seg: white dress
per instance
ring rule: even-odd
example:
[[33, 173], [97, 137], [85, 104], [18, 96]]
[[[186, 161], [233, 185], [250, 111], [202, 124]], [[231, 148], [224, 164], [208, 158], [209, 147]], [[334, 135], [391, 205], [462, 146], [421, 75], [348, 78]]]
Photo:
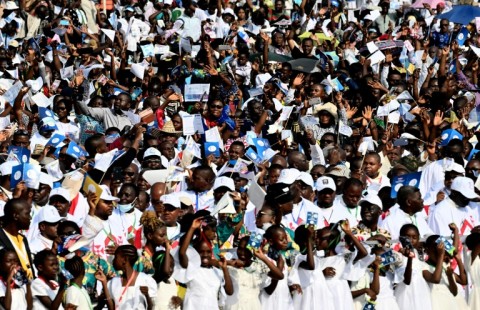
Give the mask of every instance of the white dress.
[[71, 285], [66, 291], [64, 300], [66, 305], [71, 304], [75, 306], [76, 306], [76, 310], [89, 310], [93, 309], [90, 298], [87, 291], [83, 287], [79, 288], [78, 286]]
[[241, 268], [235, 268], [229, 267], [229, 272], [231, 276], [234, 288], [234, 295], [227, 298], [227, 303], [225, 307], [226, 310], [259, 310], [263, 308], [260, 302], [260, 293], [263, 288], [271, 282], [268, 276], [269, 269], [267, 265], [261, 261], [255, 259], [249, 267]]
[[[48, 308], [44, 306], [38, 297], [41, 296], [47, 296], [53, 301], [56, 297], [58, 292], [58, 284], [54, 281], [50, 281], [54, 286], [55, 284], [57, 288], [55, 290], [51, 289], [41, 278], [37, 278], [32, 281], [31, 286], [32, 293], [33, 299], [33, 309], [37, 310], [48, 310]], [[63, 305], [59, 305], [59, 310], [63, 310]]]
[[177, 296], [178, 289], [176, 284], [173, 278], [170, 278], [168, 283], [163, 282], [163, 281], [158, 284], [156, 301], [155, 302], [155, 310], [167, 310], [174, 309], [171, 305], [171, 300], [173, 296]]
[[[124, 288], [122, 285], [121, 277], [117, 276], [113, 278], [108, 282], [107, 286], [111, 296], [114, 300], [116, 310], [147, 310], [147, 301], [144, 295], [141, 293], [140, 288], [142, 286], [148, 287], [148, 293], [153, 302], [156, 299], [157, 285], [154, 279], [150, 276], [142, 272], [139, 272], [137, 277], [133, 286], [129, 286], [124, 292]], [[122, 296], [122, 291], [124, 294]]]
[[[265, 290], [263, 289], [260, 295], [260, 299], [263, 310], [294, 310], [292, 297], [291, 296], [288, 285], [288, 268], [286, 265], [283, 271], [284, 279], [278, 281], [277, 285], [274, 291], [271, 295], [267, 294]], [[270, 284], [268, 282], [267, 286]]]
[[[431, 289], [432, 309], [437, 310], [449, 310], [454, 309], [458, 310], [465, 309], [469, 309], [469, 308], [465, 300], [461, 296], [457, 294], [457, 297], [453, 296], [449, 289], [448, 280], [447, 275], [443, 269], [441, 279], [439, 284], [429, 283]], [[435, 271], [435, 266], [427, 265], [427, 270], [432, 273]]]
[[478, 256], [475, 260], [473, 264], [471, 264], [471, 251], [467, 256], [466, 263], [470, 277], [472, 285], [473, 286], [470, 292], [469, 296], [469, 300], [468, 302], [471, 309], [480, 309], [480, 259]]
[[430, 289], [428, 284], [423, 277], [423, 271], [427, 265], [426, 263], [418, 259], [418, 252], [415, 251], [415, 256], [412, 262], [412, 272], [410, 285], [408, 285], [403, 282], [408, 259], [405, 257], [403, 258], [402, 265], [395, 270], [395, 282], [397, 285], [394, 293], [400, 310], [433, 310], [432, 307], [431, 299], [424, 296], [430, 296]]
[[329, 290], [323, 272], [324, 267], [322, 264], [322, 259], [314, 255], [315, 270], [309, 270], [299, 267], [300, 263], [307, 260], [306, 255], [299, 254], [296, 258], [294, 266], [293, 266], [289, 276], [289, 280], [290, 284], [299, 284], [302, 289], [302, 294], [294, 294], [293, 299], [295, 310], [309, 309], [332, 310], [336, 308], [332, 302], [332, 295]]
[[179, 263], [178, 251], [179, 247], [171, 251], [175, 262], [175, 267], [172, 277], [179, 282], [186, 284], [187, 287], [182, 309], [187, 310], [210, 310], [219, 309], [219, 305], [224, 303], [226, 294], [224, 290], [224, 285], [225, 283], [223, 273], [220, 269], [214, 267], [212, 268], [205, 268], [201, 267], [201, 258], [195, 249], [190, 246], [187, 250], [187, 255], [189, 260], [187, 268], [182, 268]]
[[[12, 297], [11, 310], [23, 310], [27, 309], [26, 292], [26, 287], [24, 284], [22, 287], [18, 288], [13, 288], [11, 291]], [[5, 297], [6, 291], [6, 287], [3, 281], [0, 281], [0, 298], [1, 298]], [[0, 309], [3, 309], [2, 305], [1, 307], [0, 305]]]

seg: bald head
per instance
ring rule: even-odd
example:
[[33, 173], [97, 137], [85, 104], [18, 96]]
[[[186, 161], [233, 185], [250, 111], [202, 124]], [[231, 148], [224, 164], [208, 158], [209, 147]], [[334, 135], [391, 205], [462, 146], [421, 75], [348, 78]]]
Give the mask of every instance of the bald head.
[[299, 170], [300, 171], [307, 172], [309, 167], [308, 162], [306, 156], [302, 153], [297, 151], [293, 151], [288, 154], [288, 166], [291, 168], [295, 168]]
[[166, 187], [166, 183], [161, 182], [157, 182], [152, 186], [150, 190], [151, 200], [154, 201], [159, 201], [161, 197], [165, 194]]
[[271, 165], [277, 164], [275, 165], [280, 165], [283, 169], [287, 168], [287, 161], [283, 156], [279, 155], [272, 156]]

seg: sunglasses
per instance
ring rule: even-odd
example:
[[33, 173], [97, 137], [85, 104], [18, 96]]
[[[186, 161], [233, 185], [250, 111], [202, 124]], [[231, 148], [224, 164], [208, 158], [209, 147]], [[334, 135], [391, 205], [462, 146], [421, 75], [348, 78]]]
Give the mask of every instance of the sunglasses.
[[223, 106], [221, 105], [211, 105], [210, 108], [215, 109], [223, 109]]
[[135, 175], [135, 173], [134, 172], [130, 172], [124, 171], [123, 170], [122, 175], [126, 176], [130, 176], [131, 177]]

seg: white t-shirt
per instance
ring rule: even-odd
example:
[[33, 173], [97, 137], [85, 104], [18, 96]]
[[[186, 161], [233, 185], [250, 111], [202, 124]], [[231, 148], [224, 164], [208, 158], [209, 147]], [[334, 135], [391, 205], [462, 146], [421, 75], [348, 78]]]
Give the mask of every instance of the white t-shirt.
[[[122, 286], [122, 282], [121, 277], [118, 276], [111, 279], [108, 283], [108, 289], [115, 302], [116, 309], [121, 310], [143, 310], [147, 309], [147, 301], [144, 295], [141, 293], [140, 288], [142, 286], [147, 286], [149, 295], [153, 302], [155, 300], [157, 292], [157, 284], [154, 279], [150, 276], [140, 272], [137, 277], [133, 286], [128, 287], [122, 296], [122, 292], [124, 291], [124, 287]], [[120, 297], [123, 298], [120, 303]]]
[[[32, 281], [31, 286], [32, 293], [33, 299], [33, 309], [38, 310], [50, 310], [44, 306], [38, 297], [41, 296], [45, 296], [49, 297], [53, 301], [56, 297], [59, 289], [58, 287], [58, 283], [54, 281], [50, 281], [53, 285], [57, 287], [55, 290], [51, 289], [41, 278], [37, 278]], [[64, 309], [62, 305], [60, 305], [59, 310], [63, 310]]]
[[71, 285], [66, 291], [65, 297], [64, 300], [66, 305], [71, 304], [77, 306], [76, 310], [89, 310], [93, 309], [90, 298], [87, 291], [82, 286], [81, 288], [75, 285]]
[[[26, 287], [24, 284], [22, 287], [18, 288], [13, 288], [11, 292], [12, 296], [11, 310], [23, 310], [27, 309], [26, 292]], [[6, 287], [4, 282], [0, 280], [0, 297], [5, 297], [6, 291]], [[4, 308], [0, 306], [1, 310], [2, 309]]]

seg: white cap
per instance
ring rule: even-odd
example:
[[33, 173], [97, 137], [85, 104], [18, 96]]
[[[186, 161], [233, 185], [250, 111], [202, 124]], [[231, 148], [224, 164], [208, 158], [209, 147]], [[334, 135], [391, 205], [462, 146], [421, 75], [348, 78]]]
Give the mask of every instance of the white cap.
[[179, 209], [181, 208], [181, 203], [179, 199], [176, 195], [172, 194], [165, 194], [167, 195], [163, 195], [160, 199], [163, 203], [165, 205], [167, 204]]
[[63, 219], [59, 214], [57, 209], [54, 206], [48, 205], [43, 206], [38, 213], [38, 223], [44, 222], [53, 223], [57, 223]]
[[193, 202], [191, 198], [184, 192], [175, 192], [171, 194], [175, 194], [182, 204], [189, 206], [192, 206], [193, 204]]
[[52, 189], [49, 196], [50, 198], [57, 195], [61, 196], [69, 202], [71, 202], [71, 197], [70, 192], [66, 189], [61, 187], [57, 187], [57, 188]]
[[5, 4], [5, 8], [3, 9], [8, 10], [12, 10], [19, 9], [18, 5], [13, 1], [6, 1]]
[[294, 183], [300, 175], [300, 171], [298, 169], [294, 168], [289, 168], [281, 170], [281, 172], [278, 180], [277, 183], [281, 183], [290, 185]]
[[465, 170], [463, 166], [457, 163], [452, 163], [452, 164], [448, 166], [445, 170], [446, 171], [454, 171], [458, 173], [465, 174]]
[[362, 198], [359, 202], [359, 205], [362, 205], [363, 202], [367, 202], [373, 205], [377, 205], [381, 209], [383, 209], [383, 204], [380, 198], [376, 194], [368, 193], [367, 195]]
[[148, 158], [146, 157], [154, 156], [161, 157], [161, 154], [159, 150], [153, 147], [151, 147], [147, 149], [144, 154], [143, 158]]
[[323, 176], [319, 178], [318, 178], [315, 184], [316, 190], [319, 192], [325, 189], [330, 189], [334, 191], [336, 191], [336, 186], [334, 181], [332, 178], [324, 176]]
[[453, 190], [457, 191], [467, 198], [470, 199], [478, 198], [479, 196], [475, 193], [473, 181], [470, 178], [466, 177], [458, 177], [453, 180], [451, 187], [451, 190]]
[[15, 161], [6, 161], [0, 165], [0, 173], [2, 176], [11, 175], [12, 173], [12, 168], [15, 166], [19, 165], [19, 163]]
[[300, 172], [300, 174], [297, 179], [301, 181], [307, 185], [313, 188], [314, 186], [314, 181], [312, 177], [309, 173], [304, 172]]
[[53, 181], [52, 177], [49, 174], [42, 172], [40, 174], [40, 183], [43, 184], [50, 186], [51, 189], [53, 189]]
[[111, 195], [111, 192], [107, 185], [100, 185], [101, 189], [102, 187], [102, 192], [100, 196], [100, 199], [107, 201], [119, 201], [119, 198], [115, 197], [116, 196]]
[[221, 187], [227, 187], [231, 192], [235, 191], [235, 187], [233, 179], [229, 177], [223, 176], [216, 178], [213, 186], [213, 190], [215, 190]]
[[229, 8], [225, 8], [224, 10], [223, 8], [222, 15], [224, 14], [228, 14], [232, 15], [236, 20], [236, 15], [233, 10], [234, 9]]

